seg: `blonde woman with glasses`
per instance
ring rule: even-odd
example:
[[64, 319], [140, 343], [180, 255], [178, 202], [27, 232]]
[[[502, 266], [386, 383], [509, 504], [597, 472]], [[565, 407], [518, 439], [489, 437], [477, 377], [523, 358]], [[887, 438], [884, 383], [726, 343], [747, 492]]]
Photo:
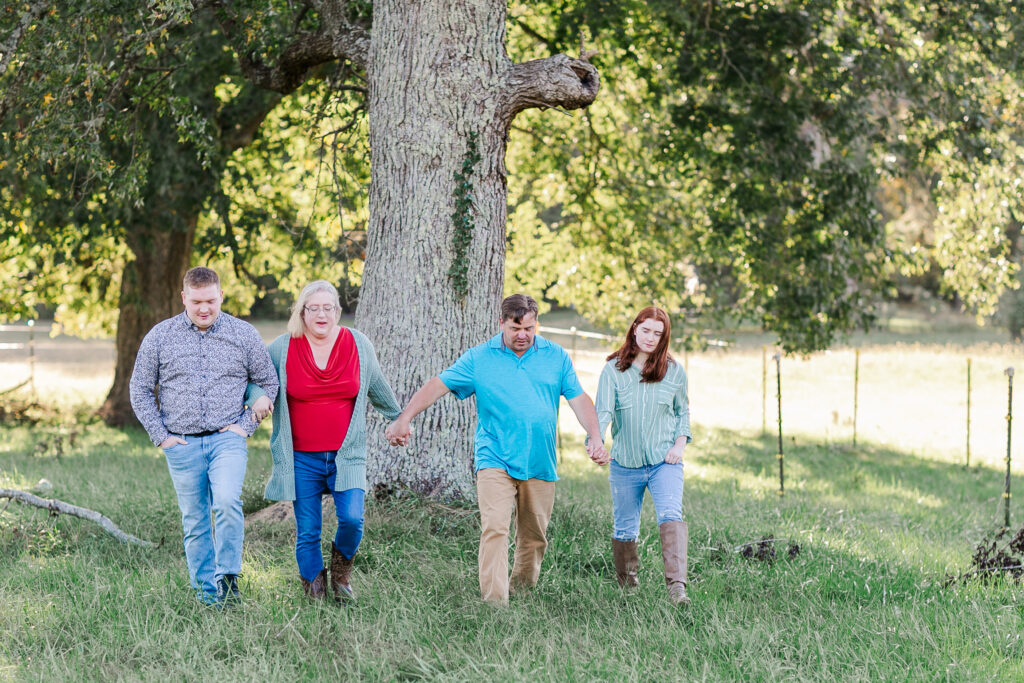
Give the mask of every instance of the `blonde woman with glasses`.
[[[268, 348], [281, 385], [273, 409], [273, 428], [270, 445], [273, 458], [273, 471], [265, 493], [267, 499], [293, 501], [297, 529], [296, 556], [302, 587], [309, 598], [321, 600], [331, 593], [336, 601], [356, 599], [350, 581], [355, 557], [363, 532], [366, 479], [366, 402], [392, 421], [402, 412], [393, 392], [382, 373], [371, 341], [359, 331], [340, 325], [340, 305], [336, 288], [322, 279], [304, 287], [293, 307], [287, 333], [272, 341]], [[322, 511], [321, 496], [327, 493], [333, 495], [338, 521], [328, 570], [324, 565], [321, 546]], [[255, 386], [250, 384], [250, 401], [260, 396]]]

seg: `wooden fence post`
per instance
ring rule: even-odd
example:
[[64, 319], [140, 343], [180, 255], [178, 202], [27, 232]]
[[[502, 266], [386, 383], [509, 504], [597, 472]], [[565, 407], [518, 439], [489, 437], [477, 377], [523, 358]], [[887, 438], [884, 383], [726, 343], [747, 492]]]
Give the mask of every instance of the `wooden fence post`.
[[779, 486], [778, 495], [784, 495], [784, 459], [783, 442], [782, 419], [781, 371], [781, 352], [776, 352], [773, 357], [776, 363], [777, 385], [778, 417], [778, 451], [777, 456], [779, 467]]
[[29, 356], [30, 378], [30, 385], [33, 403], [37, 401], [37, 390], [35, 380], [35, 354], [34, 331], [35, 321], [31, 319], [26, 322], [29, 329]]
[[971, 358], [968, 357], [966, 368], [966, 388], [967, 392], [966, 401], [966, 456], [965, 467], [969, 469], [970, 459], [970, 440], [971, 418]]
[[767, 410], [766, 406], [767, 398], [767, 349], [763, 344], [762, 349], [762, 439], [767, 435]]
[[1006, 418], [1007, 424], [1007, 441], [1005, 486], [1003, 496], [1005, 505], [1004, 508], [1004, 528], [1009, 528], [1010, 522], [1011, 474], [1011, 444], [1012, 422], [1012, 407], [1013, 385], [1014, 368], [1011, 366], [1004, 371], [1008, 378], [1008, 406]]
[[858, 347], [855, 351], [854, 383], [853, 404], [853, 433], [852, 444], [855, 449], [857, 443], [857, 430], [858, 408], [859, 367], [860, 351]]

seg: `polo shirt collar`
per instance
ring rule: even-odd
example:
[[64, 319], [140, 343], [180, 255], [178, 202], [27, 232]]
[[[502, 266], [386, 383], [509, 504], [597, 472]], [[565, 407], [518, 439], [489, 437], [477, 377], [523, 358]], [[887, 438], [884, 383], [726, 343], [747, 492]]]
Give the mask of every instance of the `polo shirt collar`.
[[[509, 348], [504, 345], [503, 336], [501, 332], [499, 332], [487, 342], [488, 347], [490, 348], [499, 350]], [[551, 345], [552, 343], [538, 334], [534, 336], [534, 342], [530, 349], [527, 349], [527, 354], [531, 348], [543, 349]]]

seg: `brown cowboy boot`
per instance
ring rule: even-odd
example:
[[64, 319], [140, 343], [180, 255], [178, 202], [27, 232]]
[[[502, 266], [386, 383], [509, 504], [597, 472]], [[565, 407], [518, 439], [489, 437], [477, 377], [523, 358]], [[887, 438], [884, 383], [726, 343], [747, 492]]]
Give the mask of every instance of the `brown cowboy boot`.
[[330, 564], [330, 585], [336, 601], [355, 601], [356, 597], [349, 580], [353, 569], [354, 557], [347, 560], [332, 541], [332, 552]]
[[639, 561], [636, 540], [630, 541], [623, 541], [612, 538], [613, 556], [616, 573], [619, 586], [630, 588], [638, 586], [638, 567]]
[[326, 595], [326, 568], [320, 571], [313, 581], [308, 581], [300, 576], [300, 580], [305, 594], [308, 597], [315, 600], [323, 600]]
[[659, 526], [665, 572], [665, 578], [671, 602], [676, 605], [689, 605], [690, 601], [686, 593], [687, 573], [687, 551], [688, 527], [686, 521], [668, 521]]

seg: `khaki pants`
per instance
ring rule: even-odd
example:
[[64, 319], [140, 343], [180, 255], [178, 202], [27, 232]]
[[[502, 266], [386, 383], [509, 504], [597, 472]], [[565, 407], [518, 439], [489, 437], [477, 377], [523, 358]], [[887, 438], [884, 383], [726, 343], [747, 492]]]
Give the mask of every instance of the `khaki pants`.
[[[508, 603], [509, 587], [532, 586], [537, 583], [542, 560], [547, 546], [546, 529], [550, 519], [554, 500], [555, 482], [536, 479], [522, 480], [513, 479], [503, 469], [488, 468], [477, 471], [477, 489], [482, 528], [478, 560], [481, 596], [487, 602]], [[508, 539], [513, 512], [516, 518], [516, 529], [514, 561], [510, 580], [508, 573]]]

